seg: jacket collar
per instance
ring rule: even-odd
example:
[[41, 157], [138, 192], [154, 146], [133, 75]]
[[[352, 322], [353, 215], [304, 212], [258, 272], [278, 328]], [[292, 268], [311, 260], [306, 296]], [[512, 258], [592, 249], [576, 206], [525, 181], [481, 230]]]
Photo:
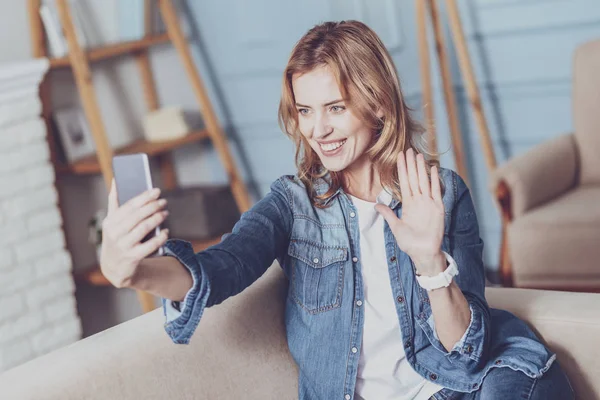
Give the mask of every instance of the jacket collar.
[[[329, 172], [324, 176], [317, 179], [314, 184], [314, 189], [317, 195], [321, 195], [327, 192], [331, 185], [331, 175]], [[391, 209], [395, 209], [400, 203], [397, 199], [393, 198], [391, 192], [385, 189], [380, 193], [377, 199], [378, 202], [388, 205]], [[341, 187], [324, 203], [327, 204], [337, 197], [341, 193], [345, 193]]]

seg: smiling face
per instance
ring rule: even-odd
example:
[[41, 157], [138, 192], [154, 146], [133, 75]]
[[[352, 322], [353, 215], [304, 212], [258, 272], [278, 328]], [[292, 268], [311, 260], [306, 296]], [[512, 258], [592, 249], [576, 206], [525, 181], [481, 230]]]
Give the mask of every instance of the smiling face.
[[329, 67], [319, 67], [307, 73], [294, 75], [292, 79], [292, 86], [298, 114], [298, 127], [301, 133], [319, 157], [324, 167], [330, 171], [341, 171], [354, 164], [357, 160], [362, 161], [366, 155], [365, 151], [370, 145], [374, 135], [367, 125], [357, 118], [342, 97], [336, 78]]
[[[375, 32], [360, 21], [332, 21], [313, 26], [294, 46], [283, 73], [281, 97], [278, 112], [278, 122], [283, 132], [295, 145], [294, 159], [298, 177], [306, 187], [313, 204], [318, 207], [328, 207], [327, 202], [339, 189], [367, 196], [377, 192], [378, 185], [391, 189], [398, 200], [402, 197], [398, 184], [397, 165], [398, 154], [410, 148], [427, 156], [428, 165], [438, 163], [438, 153], [430, 147], [424, 129], [411, 115], [411, 110], [405, 102], [395, 64], [384, 44]], [[332, 184], [326, 193], [316, 193], [315, 184], [329, 172]]]

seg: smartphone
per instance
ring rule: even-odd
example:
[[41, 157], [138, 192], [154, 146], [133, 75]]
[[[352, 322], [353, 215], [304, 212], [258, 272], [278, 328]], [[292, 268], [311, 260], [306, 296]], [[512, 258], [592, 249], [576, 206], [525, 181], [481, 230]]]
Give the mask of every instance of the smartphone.
[[[153, 185], [149, 163], [148, 155], [144, 153], [138, 153], [134, 154], [118, 155], [113, 157], [112, 162], [112, 168], [116, 186], [118, 203], [121, 206], [131, 199], [153, 188]], [[160, 234], [160, 226], [157, 226], [154, 230], [150, 232], [142, 239], [142, 243], [147, 241]], [[161, 246], [157, 251], [149, 256], [160, 256], [164, 255], [164, 250]]]

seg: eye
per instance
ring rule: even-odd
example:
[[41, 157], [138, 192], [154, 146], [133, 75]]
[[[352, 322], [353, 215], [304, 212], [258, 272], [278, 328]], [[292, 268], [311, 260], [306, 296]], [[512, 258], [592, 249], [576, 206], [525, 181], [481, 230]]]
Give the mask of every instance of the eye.
[[308, 109], [302, 108], [300, 109], [298, 109], [298, 113], [302, 115], [307, 115], [309, 111]]
[[335, 105], [331, 107], [330, 110], [335, 113], [339, 113], [345, 110], [345, 107], [340, 105]]

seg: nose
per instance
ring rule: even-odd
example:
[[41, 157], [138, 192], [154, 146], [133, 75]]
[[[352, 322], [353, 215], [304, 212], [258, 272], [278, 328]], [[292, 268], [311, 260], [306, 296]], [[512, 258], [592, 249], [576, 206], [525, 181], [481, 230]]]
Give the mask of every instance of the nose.
[[314, 139], [318, 140], [323, 138], [330, 134], [333, 130], [332, 126], [330, 126], [329, 121], [326, 114], [319, 114], [318, 112], [315, 118], [315, 123], [313, 131], [313, 135]]

